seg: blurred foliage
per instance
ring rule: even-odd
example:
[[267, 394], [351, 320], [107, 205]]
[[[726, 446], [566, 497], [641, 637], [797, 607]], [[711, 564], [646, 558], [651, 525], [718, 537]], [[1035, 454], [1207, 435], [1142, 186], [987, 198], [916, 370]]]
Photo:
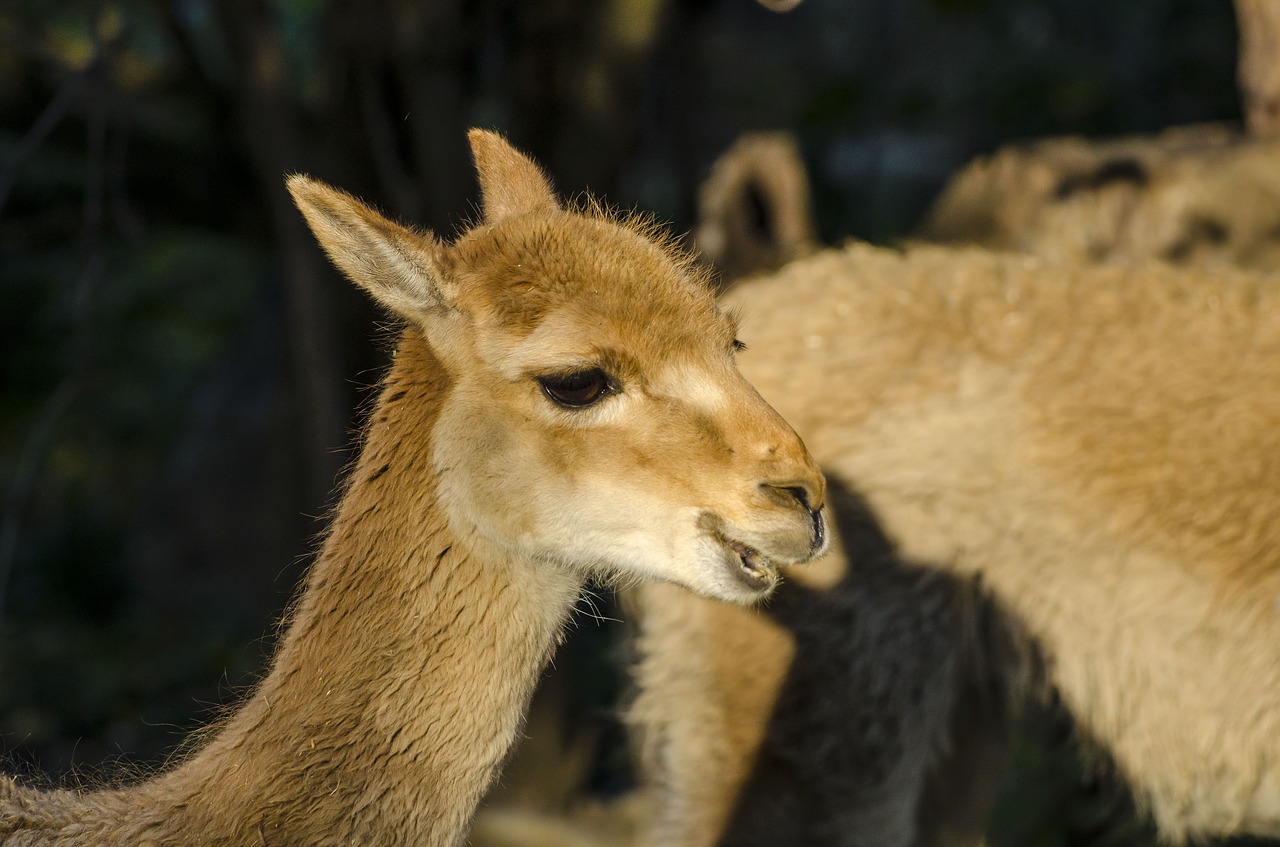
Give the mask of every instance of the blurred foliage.
[[[502, 0], [362, 3], [354, 0], [9, 0], [0, 7], [0, 488], [0, 743], [13, 766], [58, 775], [116, 758], [153, 765], [260, 669], [273, 622], [293, 590], [362, 397], [383, 359], [374, 313], [329, 272], [282, 195], [281, 174], [306, 169], [445, 234], [475, 206], [463, 130], [473, 123], [499, 127], [544, 163], [567, 195], [589, 189], [690, 226], [695, 189], [713, 158], [745, 129], [786, 128], [798, 133], [813, 176], [824, 236], [892, 239], [907, 233], [946, 175], [975, 153], [1011, 138], [1056, 133], [1116, 134], [1236, 116], [1234, 23], [1224, 0], [810, 0], [783, 17], [743, 0]], [[1079, 770], [1026, 748], [1001, 843], [1128, 842], [1129, 835], [1077, 839], [1111, 812], [1074, 799]], [[610, 710], [621, 686], [600, 644], [585, 650], [575, 713], [617, 732]], [[598, 780], [615, 784], [626, 768], [613, 763]]]

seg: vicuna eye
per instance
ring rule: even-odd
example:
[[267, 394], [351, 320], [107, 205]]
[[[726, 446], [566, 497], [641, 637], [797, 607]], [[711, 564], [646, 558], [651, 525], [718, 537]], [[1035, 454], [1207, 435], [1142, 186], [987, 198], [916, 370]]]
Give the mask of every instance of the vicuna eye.
[[747, 347], [746, 343], [736, 338], [734, 338], [731, 344], [732, 350], [736, 352], [745, 351]]
[[565, 374], [538, 377], [538, 380], [545, 394], [554, 402], [566, 408], [583, 408], [594, 404], [607, 394], [616, 390], [605, 372], [597, 367], [586, 370]]

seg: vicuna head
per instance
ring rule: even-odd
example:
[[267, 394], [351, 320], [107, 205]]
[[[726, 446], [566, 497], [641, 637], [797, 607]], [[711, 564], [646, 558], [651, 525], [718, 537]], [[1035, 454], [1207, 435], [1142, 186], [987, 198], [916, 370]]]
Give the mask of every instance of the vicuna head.
[[825, 549], [823, 478], [799, 438], [737, 371], [734, 319], [718, 309], [707, 281], [685, 255], [643, 225], [619, 220], [594, 208], [582, 212], [563, 209], [539, 168], [493, 133], [473, 131], [470, 137], [483, 193], [484, 219], [451, 244], [393, 223], [342, 192], [301, 176], [291, 177], [288, 188], [335, 265], [425, 337], [449, 382], [430, 439], [440, 502], [455, 533], [516, 557], [587, 572], [668, 580], [715, 598], [748, 601], [767, 593], [777, 582], [776, 565], [805, 561]]

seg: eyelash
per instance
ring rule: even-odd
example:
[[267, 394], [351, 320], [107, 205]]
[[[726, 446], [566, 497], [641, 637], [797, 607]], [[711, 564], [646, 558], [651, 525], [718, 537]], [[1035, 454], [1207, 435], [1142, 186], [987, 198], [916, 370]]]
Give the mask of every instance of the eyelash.
[[736, 338], [731, 342], [731, 349], [735, 352], [739, 352], [747, 350], [747, 344]]

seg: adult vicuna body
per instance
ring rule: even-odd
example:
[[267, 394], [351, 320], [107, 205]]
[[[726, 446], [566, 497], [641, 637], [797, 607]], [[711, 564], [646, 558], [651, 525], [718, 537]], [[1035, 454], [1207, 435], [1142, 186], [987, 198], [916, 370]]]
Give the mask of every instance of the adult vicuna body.
[[335, 264], [407, 324], [332, 524], [268, 674], [244, 704], [193, 757], [148, 783], [92, 793], [38, 792], [0, 779], [0, 840], [6, 845], [458, 844], [478, 801], [510, 746], [536, 680], [588, 575], [669, 579], [718, 599], [748, 601], [766, 594], [776, 582], [776, 565], [807, 560], [822, 549], [824, 482], [797, 436], [736, 371], [734, 327], [690, 263], [642, 226], [562, 209], [538, 168], [494, 134], [474, 131], [470, 136], [483, 194], [484, 219], [450, 246], [392, 223], [345, 194], [303, 177], [289, 180], [294, 199]]
[[657, 802], [650, 840], [666, 845], [976, 843], [1002, 769], [1010, 705], [1052, 683], [1086, 737], [1101, 744], [1169, 840], [1226, 833], [1280, 834], [1280, 428], [1280, 280], [1273, 274], [1063, 264], [976, 249], [913, 248], [902, 253], [857, 245], [793, 262], [779, 273], [743, 282], [726, 299], [744, 315], [743, 340], [764, 354], [744, 358], [745, 374], [799, 431], [830, 478], [834, 555], [798, 572], [762, 612], [705, 602], [664, 585], [644, 588], [635, 721], [643, 732], [646, 768]]

